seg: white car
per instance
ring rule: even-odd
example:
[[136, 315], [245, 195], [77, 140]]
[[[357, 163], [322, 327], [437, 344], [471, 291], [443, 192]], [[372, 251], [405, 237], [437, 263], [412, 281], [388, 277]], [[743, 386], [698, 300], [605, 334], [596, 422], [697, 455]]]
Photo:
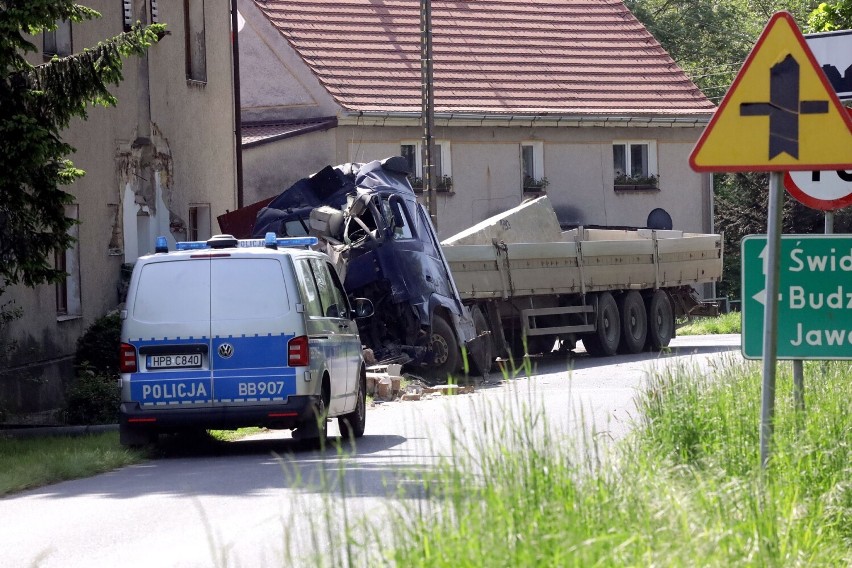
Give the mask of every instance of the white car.
[[353, 311], [334, 268], [325, 254], [308, 249], [316, 238], [278, 239], [271, 233], [264, 239], [239, 241], [230, 235], [219, 235], [205, 242], [178, 243], [175, 251], [169, 252], [164, 238], [158, 238], [156, 253], [139, 258], [133, 270], [122, 325], [120, 355], [121, 388], [120, 435], [122, 445], [138, 445], [153, 442], [161, 432], [262, 426], [279, 429], [294, 429], [293, 438], [324, 441], [329, 417], [338, 417], [342, 436], [362, 437], [365, 426], [366, 371], [355, 317], [369, 317], [374, 310], [369, 300], [355, 299]]

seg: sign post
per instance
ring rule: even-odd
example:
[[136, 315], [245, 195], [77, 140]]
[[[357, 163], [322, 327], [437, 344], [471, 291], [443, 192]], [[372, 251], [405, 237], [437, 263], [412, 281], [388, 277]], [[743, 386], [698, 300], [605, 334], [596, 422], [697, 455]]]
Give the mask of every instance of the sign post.
[[768, 266], [765, 277], [765, 289], [767, 296], [771, 300], [767, 302], [764, 314], [763, 355], [763, 366], [762, 370], [763, 382], [761, 408], [760, 451], [761, 464], [765, 467], [768, 462], [774, 427], [774, 417], [776, 378], [778, 304], [775, 300], [779, 292], [780, 261], [781, 225], [783, 214], [784, 193], [781, 185], [782, 175], [778, 172], [771, 172], [769, 183], [768, 230], [767, 234], [768, 248]]
[[[763, 359], [763, 381], [760, 436], [761, 465], [766, 468], [770, 456], [773, 433], [777, 358], [779, 346], [778, 330], [781, 265], [781, 222], [784, 198], [782, 173], [792, 171], [852, 169], [852, 122], [789, 13], [780, 11], [771, 18], [690, 155], [690, 165], [696, 172], [770, 171], [768, 226], [765, 247], [760, 265], [764, 269], [762, 327], [760, 338], [760, 355]], [[746, 333], [745, 308], [743, 339], [745, 355]], [[742, 259], [744, 275], [748, 267], [744, 254]], [[749, 300], [743, 289], [743, 305]]]

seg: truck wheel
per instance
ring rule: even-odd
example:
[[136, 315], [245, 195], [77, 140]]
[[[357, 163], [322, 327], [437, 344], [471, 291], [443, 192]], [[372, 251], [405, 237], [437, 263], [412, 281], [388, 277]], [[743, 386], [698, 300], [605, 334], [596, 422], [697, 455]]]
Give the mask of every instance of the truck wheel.
[[664, 290], [656, 290], [645, 302], [646, 306], [648, 323], [647, 344], [648, 348], [655, 351], [668, 346], [675, 333], [675, 325], [672, 305], [668, 295]]
[[598, 296], [596, 319], [596, 331], [584, 335], [582, 339], [587, 352], [591, 355], [596, 357], [613, 355], [617, 352], [620, 340], [621, 330], [618, 306], [610, 292], [603, 292]]
[[439, 380], [446, 380], [448, 375], [455, 375], [458, 369], [460, 356], [458, 343], [451, 327], [443, 317], [436, 314], [433, 318], [430, 345], [433, 356], [432, 364], [428, 371], [430, 376]]
[[359, 438], [363, 436], [365, 430], [366, 420], [366, 373], [365, 368], [361, 367], [356, 398], [356, 405], [353, 411], [338, 418], [338, 424], [341, 435], [344, 441], [354, 438]]
[[648, 331], [648, 322], [645, 305], [641, 296], [637, 291], [630, 291], [620, 296], [618, 304], [621, 317], [621, 338], [619, 348], [619, 353], [634, 354], [641, 352], [645, 347]]
[[[490, 372], [495, 361], [493, 342], [490, 336], [483, 342], [483, 346], [479, 357], [475, 356], [471, 357], [479, 374], [484, 375]], [[478, 307], [472, 308], [472, 318], [477, 335], [485, 332], [490, 331], [486, 317]]]

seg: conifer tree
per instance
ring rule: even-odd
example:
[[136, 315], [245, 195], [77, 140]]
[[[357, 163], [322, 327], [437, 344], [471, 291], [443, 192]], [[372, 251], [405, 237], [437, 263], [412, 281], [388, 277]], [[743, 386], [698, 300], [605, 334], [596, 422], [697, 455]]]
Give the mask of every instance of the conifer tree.
[[164, 34], [164, 25], [134, 26], [131, 30], [67, 57], [56, 57], [36, 67], [26, 60], [26, 54], [38, 51], [30, 40], [33, 35], [55, 30], [60, 21], [80, 22], [100, 17], [98, 13], [71, 0], [0, 0], [0, 296], [8, 285], [21, 284], [32, 286], [59, 281], [66, 275], [52, 266], [54, 250], [72, 245], [68, 230], [75, 221], [65, 216], [65, 205], [74, 201], [67, 187], [85, 174], [67, 158], [75, 150], [62, 140], [62, 132], [74, 117], [85, 119], [90, 105], [115, 106], [116, 100], [107, 88], [122, 81], [122, 58], [142, 54]]

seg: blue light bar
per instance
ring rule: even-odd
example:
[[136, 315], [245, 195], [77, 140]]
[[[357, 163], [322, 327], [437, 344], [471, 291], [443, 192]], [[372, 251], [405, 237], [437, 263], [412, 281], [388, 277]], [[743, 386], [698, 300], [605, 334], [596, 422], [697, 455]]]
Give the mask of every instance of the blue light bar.
[[176, 242], [176, 250], [180, 251], [193, 250], [205, 249], [209, 247], [206, 241], [188, 241], [184, 242]]
[[270, 240], [268, 235], [263, 239], [240, 239], [238, 246], [242, 248], [259, 247], [266, 247], [271, 246], [273, 242], [279, 247], [307, 247], [316, 245], [319, 240], [315, 237], [287, 237], [275, 238], [274, 233]]
[[318, 241], [317, 237], [295, 237], [277, 238], [276, 242], [279, 247], [294, 247], [303, 246], [308, 247], [317, 245]]

